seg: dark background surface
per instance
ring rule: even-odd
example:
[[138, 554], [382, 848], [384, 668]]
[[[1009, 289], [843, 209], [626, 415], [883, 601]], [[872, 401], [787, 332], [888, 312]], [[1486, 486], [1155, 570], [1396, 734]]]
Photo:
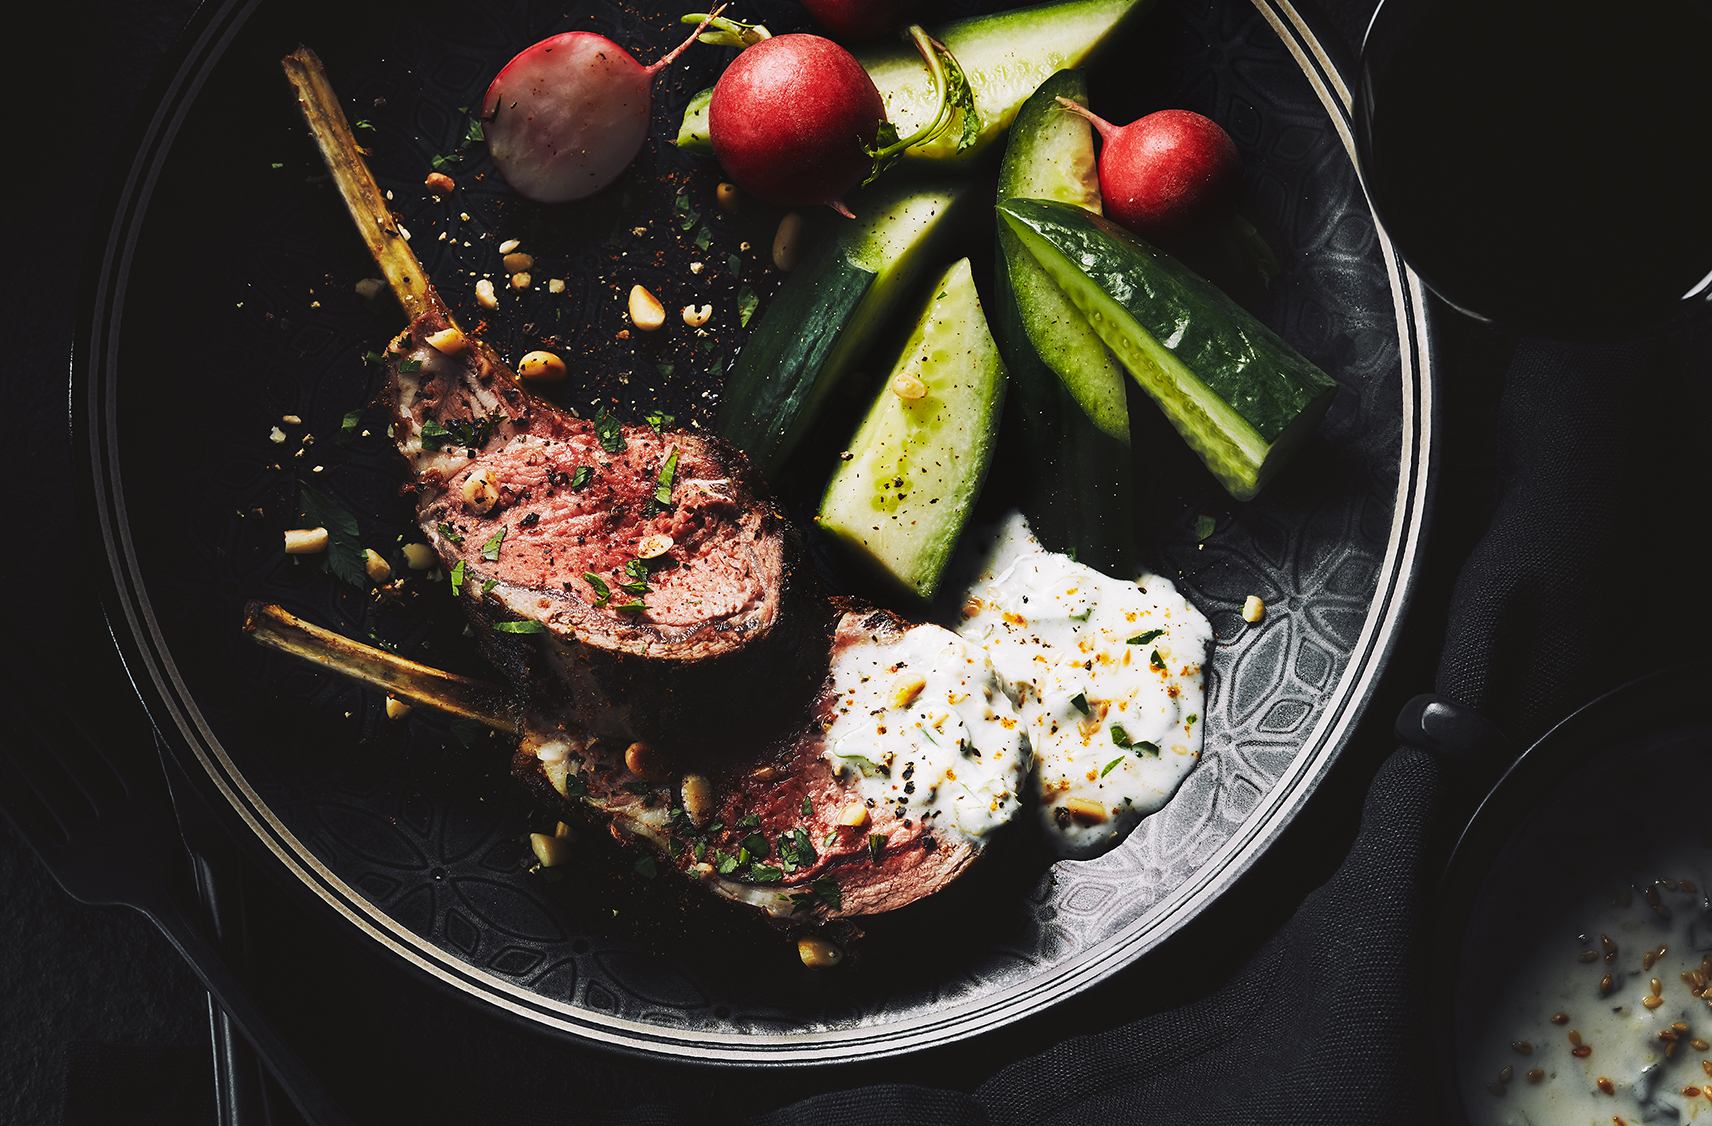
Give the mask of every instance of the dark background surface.
[[[530, 1121], [542, 1105], [565, 1107], [565, 1121], [598, 1120], [598, 1111], [660, 1101], [760, 1112], [819, 1092], [885, 1080], [970, 1089], [1006, 1064], [1076, 1032], [1097, 1031], [1210, 994], [1335, 870], [1350, 846], [1369, 781], [1394, 744], [1386, 733], [1401, 701], [1432, 686], [1453, 582], [1492, 512], [1496, 403], [1514, 341], [1440, 309], [1444, 455], [1425, 568], [1400, 647], [1362, 730], [1308, 809], [1269, 857], [1188, 931], [1090, 996], [996, 1036], [946, 1051], [858, 1069], [753, 1073], [703, 1070], [618, 1059], [528, 1037], [423, 993], [260, 884], [248, 886], [255, 990], [303, 1054], [361, 1120]], [[92, 605], [94, 555], [83, 544], [66, 423], [68, 351], [91, 219], [119, 137], [156, 63], [195, 6], [184, 2], [126, 5], [103, 1], [36, 9], [47, 30], [14, 40], [12, 162], [6, 177], [6, 308], [13, 325], [3, 370], [24, 534], [0, 560], [1, 623], [9, 649], [62, 682], [82, 707], [119, 714], [128, 706]], [[146, 920], [123, 909], [87, 909], [69, 900], [5, 825], [0, 824], [0, 1122], [59, 1122], [68, 1070], [124, 1088], [127, 1068], [139, 1068], [138, 1082], [190, 1065], [188, 1075], [209, 1077], [206, 999], [195, 980]], [[208, 1082], [189, 1084], [179, 1105], [126, 1106], [134, 1121], [194, 1121], [210, 1113]], [[1370, 4], [1325, 4], [1328, 20], [1355, 53]], [[219, 256], [219, 231], [186, 254]], [[194, 324], [185, 323], [186, 347], [195, 347]], [[103, 1046], [150, 1047], [153, 1056]]]

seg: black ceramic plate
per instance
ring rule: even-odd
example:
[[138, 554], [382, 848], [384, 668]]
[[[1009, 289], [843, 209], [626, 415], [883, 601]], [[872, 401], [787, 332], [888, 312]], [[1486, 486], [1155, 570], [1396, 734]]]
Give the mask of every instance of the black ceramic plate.
[[[1712, 662], [1698, 661], [1651, 674], [1594, 700], [1563, 720], [1520, 757], [1482, 802], [1461, 837], [1445, 872], [1435, 930], [1435, 1043], [1441, 1096], [1450, 1122], [1469, 1121], [1458, 1073], [1457, 1049], [1516, 971], [1516, 958], [1529, 954], [1549, 920], [1566, 927], [1559, 917], [1585, 893], [1595, 856], [1603, 863], [1607, 847], [1626, 863], [1637, 837], [1659, 852], [1684, 844], [1691, 832], [1702, 847], [1712, 847], [1712, 829], [1696, 784], [1712, 765], [1712, 721], [1705, 704], [1712, 687]], [[1702, 1081], [1701, 1069], [1686, 1056], [1664, 1088]], [[1626, 946], [1647, 948], [1643, 934], [1613, 931]], [[1556, 1069], [1560, 1062], [1543, 1049], [1535, 1063]], [[1612, 1070], [1627, 1095], [1631, 1077]]]
[[[633, 421], [657, 405], [692, 426], [712, 420], [721, 369], [744, 340], [740, 311], [749, 293], [763, 306], [777, 282], [765, 259], [777, 213], [753, 206], [728, 221], [711, 204], [717, 169], [662, 142], [690, 93], [711, 82], [725, 54], [699, 48], [657, 86], [653, 137], [632, 172], [587, 204], [545, 210], [515, 200], [475, 147], [460, 151], [473, 107], [495, 70], [525, 44], [564, 28], [596, 28], [648, 61], [680, 37], [672, 12], [644, 16], [618, 3], [360, 4], [231, 0], [204, 7], [138, 141], [87, 290], [75, 364], [75, 411], [88, 458], [91, 503], [112, 570], [111, 616], [156, 721], [262, 861], [385, 953], [447, 988], [536, 1026], [630, 1049], [711, 1060], [787, 1063], [861, 1059], [996, 1028], [1096, 983], [1155, 946], [1225, 890], [1295, 815], [1348, 738], [1391, 645], [1407, 599], [1427, 504], [1434, 405], [1421, 292], [1374, 225], [1352, 165], [1348, 86], [1302, 13], [1285, 0], [1162, 1], [1093, 83], [1095, 106], [1118, 120], [1167, 105], [1198, 109], [1226, 125], [1244, 155], [1247, 210], [1278, 252], [1283, 278], [1242, 295], [1255, 312], [1340, 381], [1341, 394], [1302, 458], [1255, 503], [1234, 505], [1155, 417], [1137, 415], [1147, 499], [1136, 516], [1149, 567], [1174, 579], [1213, 622], [1219, 639], [1209, 667], [1205, 757], [1176, 797], [1107, 857], [1049, 868], [1014, 841], [961, 885], [896, 917], [873, 920], [861, 964], [819, 977], [799, 966], [789, 946], [665, 881], [644, 882], [594, 841], [570, 878], [551, 883], [523, 868], [529, 814], [506, 777], [506, 748], [424, 713], [388, 722], [378, 698], [240, 640], [241, 605], [255, 597], [438, 666], [482, 674], [443, 582], [393, 608], [278, 549], [301, 483], [356, 514], [363, 542], [392, 556], [411, 526], [378, 410], [359, 411], [379, 386], [364, 358], [400, 326], [395, 312], [365, 306], [351, 286], [374, 271], [319, 167], [276, 64], [301, 41], [320, 52], [421, 258], [466, 325], [485, 319], [472, 300], [476, 275], [494, 274], [505, 297], [485, 334], [508, 357], [549, 338], [574, 360], [562, 400], [579, 410], [604, 401]], [[623, 295], [639, 280], [677, 303], [714, 303], [713, 335], [621, 339]], [[507, 292], [496, 245], [513, 237], [536, 257], [534, 290]], [[753, 10], [777, 31], [804, 26], [800, 8], [769, 0]], [[437, 156], [460, 185], [443, 203], [421, 187]], [[1248, 594], [1270, 608], [1258, 626], [1240, 620]]]

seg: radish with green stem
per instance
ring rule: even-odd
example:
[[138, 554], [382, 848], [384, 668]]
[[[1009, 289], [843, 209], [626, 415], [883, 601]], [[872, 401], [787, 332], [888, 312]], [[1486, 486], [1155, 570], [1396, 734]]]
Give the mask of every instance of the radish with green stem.
[[710, 138], [716, 155], [735, 183], [757, 199], [785, 206], [825, 204], [849, 217], [842, 195], [872, 179], [910, 147], [937, 136], [962, 116], [960, 145], [973, 144], [981, 131], [970, 87], [955, 59], [917, 25], [907, 32], [926, 62], [940, 101], [935, 119], [904, 140], [886, 119], [884, 104], [870, 76], [847, 50], [824, 38], [800, 33], [770, 37], [744, 50], [722, 75], [712, 93], [708, 117]]
[[1125, 228], [1167, 249], [1182, 246], [1210, 230], [1233, 211], [1241, 183], [1241, 160], [1233, 140], [1217, 123], [1191, 111], [1167, 108], [1123, 126], [1115, 126], [1074, 102], [1060, 96], [1061, 106], [1088, 119], [1103, 138], [1098, 164], [1100, 188], [1106, 213]]
[[620, 46], [604, 36], [588, 32], [563, 33], [538, 42], [518, 54], [499, 72], [484, 96], [480, 113], [484, 134], [495, 165], [509, 185], [526, 198], [546, 204], [582, 200], [612, 183], [640, 153], [650, 122], [652, 80], [698, 37], [714, 16], [708, 16], [690, 37], [652, 66], [643, 66]]

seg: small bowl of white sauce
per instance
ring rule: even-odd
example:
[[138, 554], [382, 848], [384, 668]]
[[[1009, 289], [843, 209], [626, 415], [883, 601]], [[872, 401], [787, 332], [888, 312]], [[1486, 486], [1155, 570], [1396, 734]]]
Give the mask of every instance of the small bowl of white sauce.
[[1451, 1118], [1475, 1126], [1600, 1126], [1645, 1123], [1712, 1123], [1712, 723], [1704, 704], [1712, 695], [1712, 663], [1700, 662], [1646, 677], [1590, 704], [1553, 729], [1518, 760], [1483, 802], [1456, 847], [1441, 896], [1439, 1020], [1444, 1099]]

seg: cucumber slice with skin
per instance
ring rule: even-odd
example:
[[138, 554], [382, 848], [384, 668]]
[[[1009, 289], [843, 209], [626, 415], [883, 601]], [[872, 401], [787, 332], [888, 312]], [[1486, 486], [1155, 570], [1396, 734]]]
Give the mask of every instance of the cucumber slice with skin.
[[[1128, 446], [1129, 428], [1124, 369], [1081, 314], [1003, 222], [999, 223], [999, 246], [1024, 329], [1038, 356], [1062, 381], [1099, 432]], [[1062, 95], [1086, 106], [1086, 80], [1078, 71], [1063, 71], [1047, 79], [1019, 111], [999, 175], [1000, 201], [1009, 198], [1053, 199], [1099, 215], [1101, 203], [1091, 126], [1086, 119], [1064, 110], [1055, 99]]]
[[[1123, 368], [1005, 223], [995, 216], [999, 249], [995, 259], [996, 287], [991, 325], [1009, 374], [1013, 426], [1017, 423], [1028, 470], [1021, 483], [1020, 503], [1036, 536], [1049, 550], [1066, 553], [1110, 575], [1127, 574], [1134, 564], [1132, 472]], [[1097, 212], [1100, 201], [1092, 131], [1086, 119], [1063, 111], [1054, 100], [1059, 94], [1086, 104], [1086, 82], [1080, 72], [1062, 71], [1048, 79], [1024, 105], [1013, 124], [999, 178], [999, 201], [1014, 196], [1049, 197]], [[1081, 364], [1091, 367], [1116, 393], [1108, 416], [1119, 424], [1101, 429], [1072, 394], [1061, 369]], [[1045, 319], [1048, 350], [1061, 362], [1059, 372], [1047, 364], [1019, 306], [1026, 298], [1034, 303], [1037, 330]]]
[[[848, 448], [852, 457], [837, 467], [827, 487], [816, 520], [822, 530], [889, 585], [926, 602], [933, 598], [990, 465], [1005, 393], [1005, 370], [982, 311], [968, 258], [956, 262], [939, 281], [899, 361], [881, 389]], [[910, 399], [898, 393], [915, 380], [926, 392]]]
[[1055, 201], [1013, 199], [999, 205], [999, 215], [1113, 351], [1234, 499], [1251, 500], [1306, 438], [1329, 407], [1337, 384], [1210, 283], [1108, 220]]
[[[1110, 39], [1121, 23], [1151, 7], [1152, 0], [1066, 0], [1013, 11], [958, 20], [929, 32], [956, 57], [970, 83], [981, 124], [977, 143], [960, 153], [956, 149], [960, 126], [955, 122], [937, 138], [906, 150], [906, 160], [969, 162], [1004, 133], [1022, 103], [1046, 77], [1061, 69], [1080, 65]], [[912, 45], [883, 42], [856, 46], [852, 52], [873, 78], [885, 104], [889, 120], [904, 138], [931, 121], [939, 106], [925, 65]], [[679, 130], [677, 145], [689, 151], [712, 153], [706, 122], [707, 91], [692, 97]]]
[[716, 429], [742, 449], [767, 477], [774, 477], [808, 429], [828, 393], [851, 368], [923, 267], [950, 233], [967, 200], [977, 196], [970, 180], [922, 184], [894, 181], [876, 186], [851, 204], [857, 220], [836, 220], [838, 233], [792, 273], [764, 313], [726, 381]]

